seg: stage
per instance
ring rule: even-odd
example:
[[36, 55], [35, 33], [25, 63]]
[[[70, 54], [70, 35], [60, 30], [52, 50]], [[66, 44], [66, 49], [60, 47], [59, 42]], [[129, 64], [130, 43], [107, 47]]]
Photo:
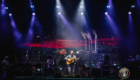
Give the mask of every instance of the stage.
[[[14, 78], [18, 80], [23, 79], [65, 79], [76, 79], [107, 80], [120, 80], [121, 78], [131, 80], [138, 80], [140, 72], [140, 48], [139, 50], [140, 42], [140, 0], [0, 0], [0, 56], [0, 79]], [[76, 75], [74, 76], [66, 76], [68, 75]]]
[[[39, 76], [32, 77], [30, 76], [18, 76], [20, 77], [15, 77], [15, 80], [39, 80], [37, 79], [42, 80], [123, 80], [120, 78], [55, 78], [51, 77]], [[139, 80], [140, 78], [134, 79], [136, 78], [131, 78], [133, 79], [124, 79], [127, 80]]]

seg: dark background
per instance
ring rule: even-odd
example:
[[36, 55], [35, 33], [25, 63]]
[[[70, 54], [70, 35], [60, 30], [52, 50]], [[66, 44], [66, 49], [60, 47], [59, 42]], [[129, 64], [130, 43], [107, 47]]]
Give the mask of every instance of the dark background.
[[[6, 15], [4, 16], [0, 15], [0, 61], [5, 57], [3, 56], [9, 55], [12, 61], [13, 56], [15, 55], [19, 56], [24, 55], [23, 51], [26, 52], [27, 48], [25, 47], [21, 47], [17, 46], [18, 44], [15, 42], [10, 22], [10, 18], [9, 18], [8, 14], [11, 13], [16, 23], [17, 29], [21, 32], [23, 36], [22, 41], [21, 40], [19, 44], [25, 43], [25, 38], [27, 34], [32, 15], [32, 11], [30, 8], [29, 0], [5, 0], [5, 5], [9, 7], [8, 11], [7, 9], [6, 11]], [[116, 37], [121, 39], [121, 41], [119, 45], [118, 44], [119, 49], [119, 54], [121, 54], [125, 56], [133, 55], [135, 53], [139, 54], [139, 43], [140, 45], [139, 39], [140, 15], [138, 12], [140, 10], [136, 4], [136, 0], [112, 0], [113, 2], [114, 8], [116, 13], [111, 15], [113, 18], [118, 26], [117, 26], [119, 30], [120, 30], [118, 35], [120, 35]], [[56, 17], [55, 13], [56, 11], [56, 0], [32, 0], [33, 3], [35, 7], [35, 10], [36, 16], [41, 25], [42, 29], [42, 34], [49, 36], [46, 40], [42, 36], [42, 39], [37, 39], [39, 40], [34, 39], [34, 42], [38, 42], [48, 40], [52, 40], [59, 39], [59, 37], [54, 37], [57, 33], [56, 29], [57, 25], [55, 21]], [[87, 13], [86, 14], [90, 22], [89, 21], [91, 31], [96, 29], [99, 38], [111, 38], [115, 36], [113, 33], [107, 26], [105, 19], [106, 5], [107, 7], [108, 0], [85, 0], [85, 5]], [[60, 0], [63, 6], [69, 20], [73, 17], [76, 12], [76, 10], [80, 1], [81, 0]], [[129, 35], [128, 26], [128, 11], [131, 11], [134, 24], [134, 34], [135, 39], [128, 40]], [[100, 51], [98, 52], [106, 53], [108, 49], [111, 49], [111, 47], [105, 46], [105, 50]], [[131, 5], [132, 5], [134, 4], [137, 6], [133, 9], [131, 9]], [[53, 50], [52, 48], [50, 52], [54, 51]], [[115, 48], [116, 51], [118, 48]], [[37, 36], [37, 34], [34, 35]], [[1, 0], [0, 3], [1, 5]], [[132, 44], [129, 43], [134, 43]]]

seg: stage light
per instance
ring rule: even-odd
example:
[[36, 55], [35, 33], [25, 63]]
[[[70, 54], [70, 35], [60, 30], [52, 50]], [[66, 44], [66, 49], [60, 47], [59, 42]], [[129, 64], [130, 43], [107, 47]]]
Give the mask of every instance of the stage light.
[[82, 11], [81, 15], [85, 14], [83, 13]]
[[118, 69], [120, 69], [120, 66], [118, 66]]
[[5, 7], [5, 9], [8, 9], [8, 7]]
[[107, 8], [110, 8], [110, 5], [107, 5]]
[[32, 15], [35, 15], [35, 13], [32, 13]]
[[60, 6], [56, 6], [56, 8], [60, 8]]
[[131, 8], [135, 8], [135, 5], [131, 5]]
[[29, 6], [32, 8], [34, 8], [34, 5]]
[[60, 66], [60, 70], [63, 70], [62, 66], [61, 68]]
[[109, 13], [105, 12], [105, 16], [106, 15]]
[[36, 68], [38, 69], [36, 70], [40, 72], [41, 71], [40, 68]]
[[130, 10], [128, 13], [129, 14], [131, 14]]
[[83, 6], [80, 6], [80, 8], [83, 8]]
[[78, 54], [79, 54], [79, 51], [75, 52]]
[[12, 13], [9, 13], [9, 16], [12, 16]]
[[58, 15], [62, 14], [60, 13], [59, 11]]

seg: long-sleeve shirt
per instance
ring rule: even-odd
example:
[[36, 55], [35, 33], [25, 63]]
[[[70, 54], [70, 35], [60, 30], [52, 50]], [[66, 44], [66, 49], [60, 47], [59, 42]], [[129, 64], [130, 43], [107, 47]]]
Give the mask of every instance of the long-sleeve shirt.
[[47, 62], [48, 66], [47, 64], [47, 68], [53, 68], [52, 65], [54, 65], [54, 60], [52, 59], [53, 60], [48, 59]]
[[10, 65], [10, 61], [9, 61], [5, 59], [2, 61], [2, 64], [6, 65]]
[[64, 58], [66, 60], [69, 58], [74, 58], [74, 59], [76, 63], [77, 59], [75, 55], [71, 56], [73, 55], [69, 55]]

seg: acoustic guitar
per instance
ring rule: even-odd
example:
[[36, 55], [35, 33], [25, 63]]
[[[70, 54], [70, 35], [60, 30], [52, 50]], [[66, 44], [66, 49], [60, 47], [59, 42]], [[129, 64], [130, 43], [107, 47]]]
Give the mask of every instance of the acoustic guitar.
[[[69, 58], [66, 60], [66, 64], [69, 65], [75, 62], [75, 59], [73, 58]], [[82, 57], [78, 58], [77, 57], [77, 61], [82, 58]]]
[[5, 69], [8, 69], [12, 67], [15, 63], [14, 64], [8, 65], [3, 65], [1, 66]]

